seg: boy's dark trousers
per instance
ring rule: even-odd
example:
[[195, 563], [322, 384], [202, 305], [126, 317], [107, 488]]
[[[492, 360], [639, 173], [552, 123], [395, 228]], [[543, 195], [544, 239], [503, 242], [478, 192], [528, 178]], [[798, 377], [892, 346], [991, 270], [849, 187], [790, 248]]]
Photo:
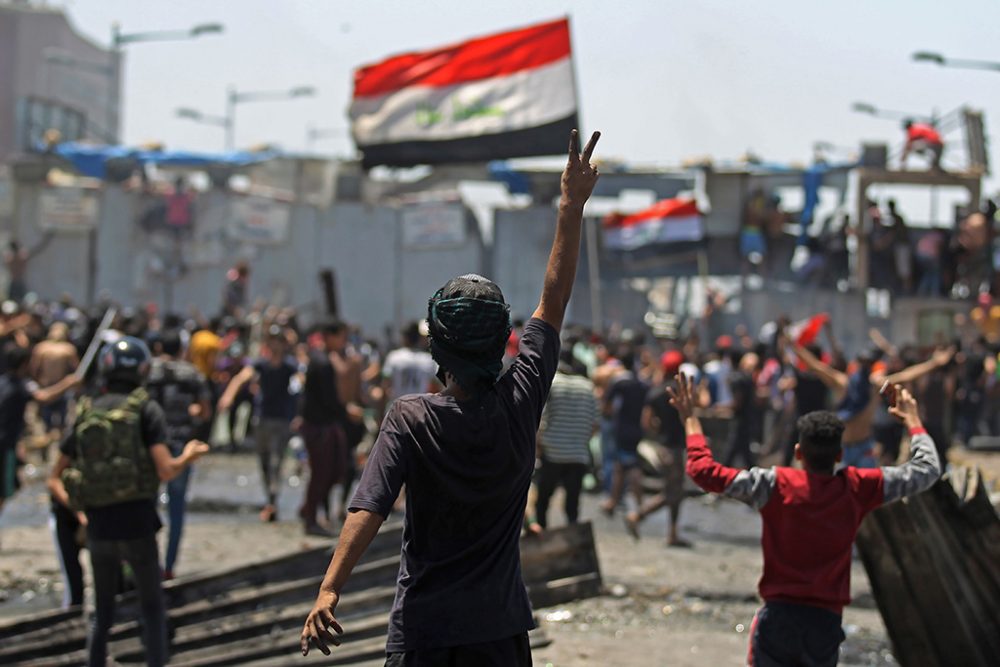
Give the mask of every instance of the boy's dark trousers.
[[782, 602], [766, 602], [756, 615], [751, 628], [750, 665], [754, 667], [779, 667], [790, 666], [815, 667], [833, 667], [838, 663], [840, 645], [845, 638], [841, 625], [842, 616], [832, 611], [814, 606]]

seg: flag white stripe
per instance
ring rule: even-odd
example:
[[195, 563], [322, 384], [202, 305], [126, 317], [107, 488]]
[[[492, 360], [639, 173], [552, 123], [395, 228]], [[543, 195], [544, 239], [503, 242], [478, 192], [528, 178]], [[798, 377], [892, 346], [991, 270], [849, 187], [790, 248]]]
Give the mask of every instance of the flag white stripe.
[[415, 140], [445, 140], [518, 130], [539, 126], [568, 117], [576, 111], [576, 95], [571, 61], [568, 57], [551, 64], [502, 77], [498, 77], [444, 87], [407, 87], [382, 96], [353, 99], [349, 112], [355, 141], [360, 146]]
[[648, 244], [697, 241], [702, 240], [704, 235], [701, 216], [685, 216], [654, 219], [623, 227], [610, 228], [605, 230], [605, 246], [614, 249], [632, 250]]

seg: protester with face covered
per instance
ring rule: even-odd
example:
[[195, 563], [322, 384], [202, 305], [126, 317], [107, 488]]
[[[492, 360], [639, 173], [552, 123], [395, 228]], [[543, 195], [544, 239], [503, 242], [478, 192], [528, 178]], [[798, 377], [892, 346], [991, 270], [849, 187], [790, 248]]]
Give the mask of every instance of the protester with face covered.
[[539, 305], [521, 335], [518, 355], [501, 379], [505, 346], [512, 328], [509, 310], [499, 286], [474, 273], [452, 279], [433, 295], [428, 306], [431, 350], [446, 388], [440, 394], [419, 394], [398, 399], [388, 411], [366, 466], [320, 592], [300, 636], [303, 655], [316, 647], [326, 654], [344, 630], [335, 616], [343, 584], [389, 513], [404, 483], [407, 492], [403, 544], [396, 598], [389, 621], [386, 665], [531, 665], [527, 631], [535, 626], [520, 570], [519, 536], [535, 458], [535, 436], [558, 361], [560, 329], [574, 282], [579, 253], [583, 208], [597, 180], [597, 169], [589, 162], [598, 138], [597, 132], [580, 155], [574, 130], [565, 172], [554, 240]]

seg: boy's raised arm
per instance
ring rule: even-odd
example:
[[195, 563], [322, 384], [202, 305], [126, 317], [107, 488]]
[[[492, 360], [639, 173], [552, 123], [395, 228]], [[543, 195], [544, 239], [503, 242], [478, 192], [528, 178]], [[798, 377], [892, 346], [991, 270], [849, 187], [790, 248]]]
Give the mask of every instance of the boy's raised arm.
[[687, 437], [687, 473], [697, 485], [705, 491], [723, 494], [759, 509], [767, 503], [773, 490], [776, 479], [773, 469], [752, 468], [748, 471], [724, 466], [715, 460], [705, 438], [700, 421], [694, 413], [695, 405], [695, 390], [692, 380], [681, 373], [676, 379], [676, 389], [669, 388], [671, 403], [677, 410], [684, 424]]
[[899, 385], [894, 385], [895, 403], [889, 410], [890, 414], [902, 421], [911, 434], [911, 459], [900, 466], [889, 466], [881, 468], [883, 475], [883, 502], [887, 503], [928, 489], [937, 481], [941, 474], [941, 465], [934, 442], [922, 425], [916, 400], [910, 393]]
[[570, 136], [568, 161], [561, 178], [561, 195], [557, 217], [556, 231], [546, 271], [542, 293], [539, 304], [533, 315], [560, 330], [571, 293], [576, 274], [580, 247], [583, 209], [592, 192], [599, 175], [597, 168], [589, 162], [600, 136], [600, 132], [594, 132], [581, 155], [578, 150], [578, 131], [573, 129]]

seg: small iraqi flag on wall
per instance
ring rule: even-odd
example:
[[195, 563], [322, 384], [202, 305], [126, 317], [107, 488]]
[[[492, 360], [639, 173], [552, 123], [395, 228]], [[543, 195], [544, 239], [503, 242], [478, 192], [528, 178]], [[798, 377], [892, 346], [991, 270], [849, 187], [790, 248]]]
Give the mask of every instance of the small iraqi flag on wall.
[[365, 169], [377, 165], [406, 166], [460, 162], [478, 162], [516, 157], [563, 154], [568, 132], [578, 126], [576, 93], [571, 54], [568, 18], [472, 40], [430, 51], [404, 54], [357, 69], [354, 76], [354, 93], [349, 112], [354, 140], [362, 154]]
[[615, 250], [634, 250], [651, 245], [699, 242], [705, 239], [702, 218], [695, 201], [690, 199], [668, 199], [663, 200], [644, 210], [631, 215], [612, 214], [606, 217], [603, 223], [605, 248]]

